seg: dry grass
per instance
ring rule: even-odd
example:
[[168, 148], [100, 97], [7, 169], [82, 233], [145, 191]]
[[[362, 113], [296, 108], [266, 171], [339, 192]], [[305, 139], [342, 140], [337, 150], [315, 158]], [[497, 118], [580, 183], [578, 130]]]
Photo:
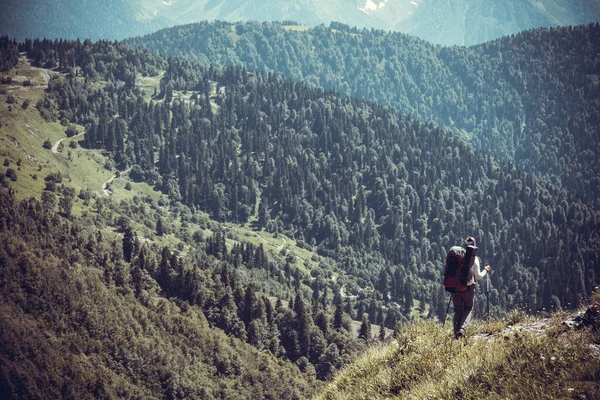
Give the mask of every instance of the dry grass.
[[400, 333], [397, 340], [386, 346], [372, 348], [357, 361], [342, 371], [337, 376], [317, 398], [322, 400], [343, 399], [521, 399], [600, 398], [600, 332], [589, 327], [581, 330], [570, 330], [561, 324], [562, 320], [557, 318], [538, 319], [515, 312], [506, 320], [487, 323], [476, 322], [468, 329], [466, 340], [454, 341], [449, 331], [432, 322], [420, 322], [406, 326]]

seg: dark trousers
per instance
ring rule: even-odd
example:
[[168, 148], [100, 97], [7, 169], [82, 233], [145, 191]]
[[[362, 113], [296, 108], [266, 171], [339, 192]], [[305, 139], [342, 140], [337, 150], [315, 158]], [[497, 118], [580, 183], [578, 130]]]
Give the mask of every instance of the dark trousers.
[[475, 286], [473, 285], [465, 292], [452, 294], [451, 298], [453, 303], [454, 309], [454, 316], [453, 320], [454, 326], [454, 334], [464, 333], [465, 323], [473, 307], [475, 294]]

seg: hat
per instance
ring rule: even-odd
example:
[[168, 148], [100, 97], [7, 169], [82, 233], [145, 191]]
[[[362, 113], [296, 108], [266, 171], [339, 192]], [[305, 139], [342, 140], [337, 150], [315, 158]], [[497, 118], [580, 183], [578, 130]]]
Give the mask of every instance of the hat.
[[468, 236], [464, 241], [464, 245], [465, 247], [469, 246], [473, 246], [476, 247], [476, 241], [474, 237], [470, 236]]

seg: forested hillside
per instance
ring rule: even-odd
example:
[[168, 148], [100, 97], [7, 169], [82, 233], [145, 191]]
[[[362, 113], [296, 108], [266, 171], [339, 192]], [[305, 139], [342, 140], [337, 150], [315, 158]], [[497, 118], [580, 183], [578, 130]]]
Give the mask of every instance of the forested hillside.
[[[320, 264], [328, 260], [265, 232], [259, 233], [210, 221], [205, 213], [161, 194], [139, 180], [140, 169], [114, 170], [116, 153], [83, 148], [88, 137], [81, 138], [74, 117], [56, 109], [55, 96], [64, 79], [113, 95], [113, 85], [120, 88], [133, 82], [136, 73], [166, 66], [164, 61], [143, 53], [132, 52], [108, 42], [56, 43], [56, 53], [41, 45], [39, 54], [69, 54], [55, 59], [61, 67], [50, 69], [29, 66], [22, 54], [15, 66], [2, 75], [0, 94], [2, 100], [0, 148], [4, 160], [0, 174], [1, 193], [0, 234], [3, 244], [1, 280], [3, 329], [0, 336], [3, 360], [0, 375], [0, 398], [86, 398], [86, 390], [100, 397], [138, 397], [197, 398], [308, 397], [317, 387], [315, 379], [326, 380], [365, 346], [357, 340], [355, 327], [345, 312], [340, 286], [331, 277], [319, 276]], [[90, 78], [81, 77], [84, 72], [69, 62], [93, 55], [106, 69]], [[123, 90], [141, 105], [146, 101], [137, 84]], [[98, 132], [118, 130], [128, 126], [122, 121], [118, 125], [98, 123]], [[54, 146], [45, 138], [58, 128]], [[83, 365], [79, 353], [93, 360], [93, 365]], [[31, 324], [24, 331], [18, 322], [24, 318]], [[3, 41], [10, 55], [15, 46], [9, 41]], [[103, 171], [115, 176], [102, 184]], [[267, 383], [278, 379], [279, 385], [270, 389]], [[69, 96], [62, 91], [61, 109]], [[105, 106], [112, 101], [101, 95], [100, 100]], [[31, 356], [35, 345], [44, 350]], [[13, 197], [27, 198], [19, 204]], [[80, 282], [76, 288], [66, 282]], [[93, 113], [98, 104], [91, 100]], [[147, 139], [142, 135], [135, 146]], [[114, 118], [116, 110], [107, 109]], [[44, 92], [53, 94], [44, 100]]]
[[233, 24], [218, 22], [180, 26], [128, 41], [132, 45], [170, 56], [180, 55], [191, 61], [221, 65], [242, 65], [251, 70], [278, 72], [294, 80], [301, 80], [333, 90], [343, 95], [350, 95], [393, 106], [403, 114], [423, 122], [432, 121], [451, 130], [480, 150], [500, 158], [593, 201], [600, 195], [600, 164], [596, 156], [600, 151], [598, 138], [600, 52], [600, 25], [534, 30], [473, 47], [436, 47], [415, 38], [401, 34], [370, 30], [358, 30], [339, 24], [298, 32], [273, 23], [243, 23]]
[[[187, 255], [141, 241], [127, 225], [121, 239], [99, 228], [110, 221], [113, 213], [102, 199], [96, 199], [96, 205], [105, 204], [104, 210], [78, 217], [66, 213], [65, 204], [76, 202], [66, 182], [55, 190], [45, 190], [41, 201], [33, 198], [19, 202], [10, 188], [0, 188], [0, 375], [0, 398], [37, 399], [132, 398], [161, 399], [190, 398], [307, 398], [316, 390], [315, 372], [301, 373], [298, 367], [280, 357], [287, 354], [287, 360], [300, 358], [286, 351], [288, 344], [280, 340], [278, 328], [296, 323], [296, 312], [272, 303], [253, 286], [244, 284], [227, 275], [232, 266], [199, 250]], [[330, 371], [341, 361], [340, 354], [324, 350]], [[330, 334], [346, 345], [350, 340], [333, 328]], [[319, 328], [312, 324], [309, 331], [326, 343]], [[237, 335], [225, 328], [227, 323], [235, 325]], [[299, 296], [297, 309], [302, 309], [303, 301]], [[305, 357], [304, 370], [310, 365]]]
[[[438, 281], [446, 249], [468, 233], [478, 237], [483, 260], [494, 266], [492, 299], [497, 311], [521, 306], [536, 310], [546, 307], [573, 306], [596, 284], [599, 253], [598, 211], [568, 192], [489, 155], [475, 151], [458, 138], [436, 127], [403, 117], [393, 109], [350, 98], [270, 74], [252, 73], [240, 67], [219, 69], [175, 59], [166, 62], [145, 52], [134, 52], [115, 43], [33, 41], [21, 45], [35, 63], [43, 65], [49, 53], [57, 57], [57, 63], [89, 78], [59, 77], [51, 80], [46, 98], [37, 107], [49, 118], [63, 118], [86, 126], [85, 145], [107, 151], [121, 171], [132, 166], [131, 177], [149, 183], [190, 208], [204, 210], [217, 220], [247, 224], [295, 239], [297, 243], [336, 260], [332, 269], [344, 272], [340, 281], [349, 304], [345, 310], [358, 319], [366, 312], [374, 323], [388, 323], [405, 318], [416, 304], [431, 315], [444, 315], [444, 296]], [[135, 85], [136, 73], [151, 73], [152, 68], [167, 68], [154, 102], [146, 102]], [[316, 276], [333, 277], [325, 264], [310, 272]], [[109, 81], [101, 89], [92, 83], [95, 78]]]
[[[491, 265], [489, 301], [492, 315], [505, 316], [513, 308], [539, 312], [579, 306], [600, 282], [600, 143], [600, 25], [531, 31], [474, 47], [436, 47], [406, 35], [354, 29], [339, 23], [307, 30], [271, 23], [217, 23], [181, 26], [127, 42], [34, 39], [20, 43], [0, 36], [0, 250], [0, 379], [0, 398], [309, 398], [378, 336], [382, 339], [412, 320], [444, 318], [448, 298], [440, 283], [447, 248], [474, 234], [483, 262]], [[485, 302], [477, 301], [474, 315], [483, 316]]]

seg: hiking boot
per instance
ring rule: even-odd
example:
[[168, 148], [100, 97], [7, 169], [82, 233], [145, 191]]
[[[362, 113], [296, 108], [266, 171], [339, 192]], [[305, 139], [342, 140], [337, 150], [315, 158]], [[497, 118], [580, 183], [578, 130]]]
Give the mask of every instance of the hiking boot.
[[464, 333], [461, 331], [457, 332], [454, 336], [454, 339], [457, 340], [464, 338]]

